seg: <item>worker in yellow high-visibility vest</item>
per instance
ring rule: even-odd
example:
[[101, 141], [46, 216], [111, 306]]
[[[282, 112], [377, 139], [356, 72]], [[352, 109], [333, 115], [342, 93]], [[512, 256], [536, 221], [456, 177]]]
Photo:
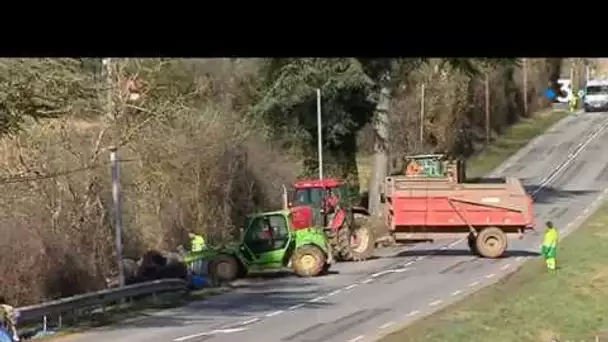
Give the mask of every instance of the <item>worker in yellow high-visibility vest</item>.
[[551, 221], [547, 221], [546, 226], [547, 228], [544, 235], [543, 242], [541, 248], [541, 253], [544, 257], [546, 262], [547, 268], [550, 271], [554, 271], [556, 268], [556, 259], [557, 249], [559, 237], [559, 233]]
[[206, 247], [204, 238], [200, 235], [193, 232], [191, 232], [187, 235], [189, 235], [191, 247], [190, 251], [193, 252], [201, 252]]

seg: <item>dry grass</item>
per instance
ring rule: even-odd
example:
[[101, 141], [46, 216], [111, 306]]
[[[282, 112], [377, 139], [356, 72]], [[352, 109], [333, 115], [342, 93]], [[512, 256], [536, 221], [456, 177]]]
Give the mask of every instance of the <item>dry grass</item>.
[[[292, 181], [297, 165], [266, 143], [263, 133], [254, 123], [246, 121], [240, 109], [247, 96], [247, 81], [250, 74], [241, 64], [225, 62], [224, 68], [211, 67], [204, 61], [188, 65], [147, 60], [126, 60], [117, 69], [117, 77], [136, 73], [147, 80], [147, 92], [140, 102], [133, 104], [125, 102], [116, 94], [115, 118], [84, 119], [84, 114], [30, 124], [22, 134], [0, 140], [0, 177], [5, 180], [0, 186], [0, 229], [3, 257], [0, 263], [0, 292], [15, 305], [23, 305], [105, 287], [105, 278], [115, 273], [114, 233], [108, 147], [120, 144], [121, 182], [123, 189], [124, 253], [126, 257], [136, 258], [149, 248], [168, 250], [187, 242], [187, 230], [194, 230], [207, 234], [209, 243], [218, 243], [230, 237], [248, 212], [280, 206], [281, 185]], [[178, 76], [181, 88], [175, 86]]]

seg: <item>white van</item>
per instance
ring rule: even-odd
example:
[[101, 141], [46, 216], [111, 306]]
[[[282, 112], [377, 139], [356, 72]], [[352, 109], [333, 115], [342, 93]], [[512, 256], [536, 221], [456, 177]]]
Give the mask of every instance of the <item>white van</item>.
[[585, 112], [602, 111], [608, 111], [608, 80], [589, 80], [586, 85], [584, 91], [583, 104]]

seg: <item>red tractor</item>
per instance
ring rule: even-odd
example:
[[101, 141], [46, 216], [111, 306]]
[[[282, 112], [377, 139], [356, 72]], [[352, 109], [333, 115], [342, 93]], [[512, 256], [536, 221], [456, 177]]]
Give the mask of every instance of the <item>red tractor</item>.
[[368, 221], [369, 213], [365, 208], [352, 205], [351, 199], [358, 196], [358, 189], [351, 189], [341, 180], [331, 178], [319, 180], [300, 180], [296, 182], [291, 190], [291, 196], [285, 195], [286, 206], [293, 206], [308, 205], [313, 207], [315, 222], [324, 227], [330, 241], [334, 258], [340, 261], [358, 261], [367, 259], [372, 255], [375, 248], [374, 232]]

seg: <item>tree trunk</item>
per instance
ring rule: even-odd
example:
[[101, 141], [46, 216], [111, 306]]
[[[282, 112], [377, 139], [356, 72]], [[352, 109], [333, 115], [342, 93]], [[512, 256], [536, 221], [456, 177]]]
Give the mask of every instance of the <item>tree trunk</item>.
[[389, 123], [388, 111], [389, 109], [391, 92], [387, 82], [383, 82], [374, 114], [373, 122], [374, 134], [374, 149], [372, 170], [369, 185], [369, 196], [368, 209], [371, 215], [382, 216], [382, 207], [380, 201], [380, 196], [383, 192], [383, 183], [387, 173], [388, 161]]

